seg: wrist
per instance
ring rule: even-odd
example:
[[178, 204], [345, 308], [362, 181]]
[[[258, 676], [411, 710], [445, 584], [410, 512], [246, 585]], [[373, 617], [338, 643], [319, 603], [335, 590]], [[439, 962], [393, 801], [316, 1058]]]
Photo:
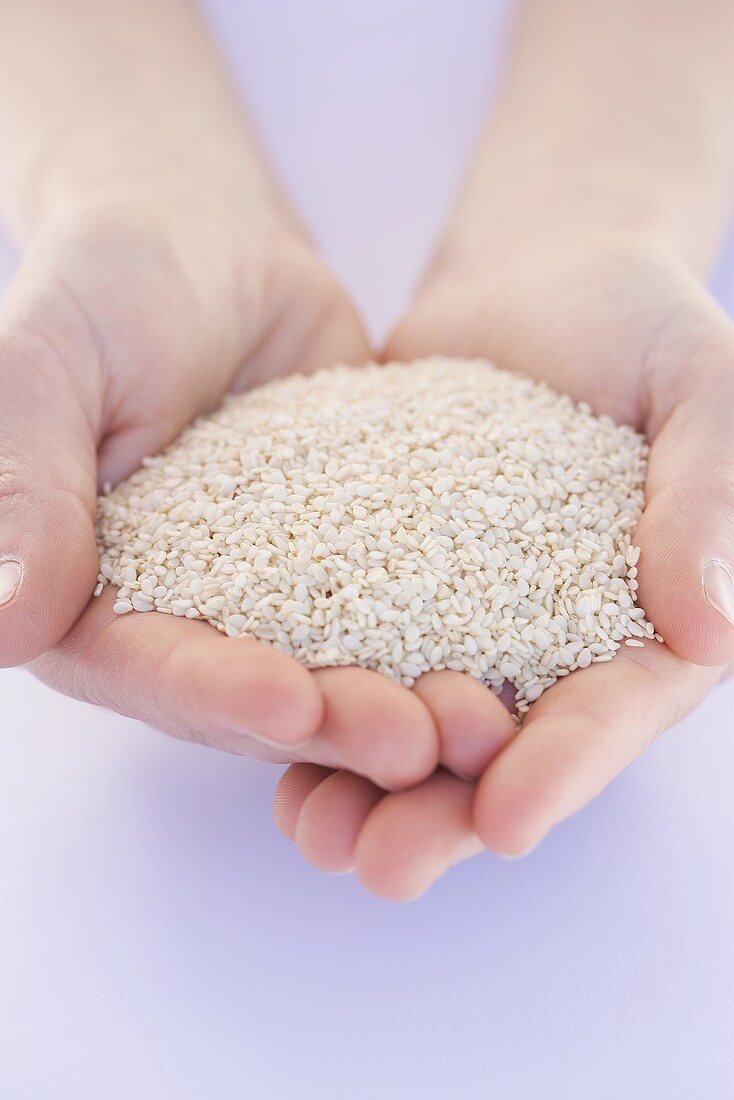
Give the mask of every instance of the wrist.
[[480, 253], [497, 259], [521, 256], [531, 242], [547, 240], [554, 246], [592, 249], [601, 242], [617, 242], [675, 252], [697, 271], [705, 274], [711, 266], [728, 223], [728, 198], [694, 176], [667, 176], [624, 160], [589, 161], [580, 156], [543, 162], [540, 158], [513, 156], [486, 146], [482, 151], [443, 242], [439, 258], [457, 261]]
[[575, 210], [586, 223], [664, 240], [677, 249], [700, 274], [709, 267], [731, 216], [734, 190], [734, 128], [729, 107], [734, 90], [732, 54], [733, 7], [726, 4], [698, 4], [690, 0], [672, 6], [661, 0], [582, 0], [559, 0], [551, 5], [541, 0], [524, 0], [518, 7], [513, 47], [495, 114], [478, 156], [468, 192], [491, 203], [502, 179], [510, 180], [511, 198], [502, 195], [498, 206], [512, 216], [514, 202], [542, 209], [571, 224]]
[[[27, 242], [29, 253], [75, 258], [72, 263], [97, 266], [100, 291], [95, 312], [105, 313], [108, 299], [113, 313], [120, 302], [139, 300], [142, 287], [152, 314], [160, 310], [160, 321], [184, 328], [192, 315], [217, 332], [223, 345], [246, 345], [245, 330], [270, 308], [275, 308], [285, 282], [316, 259], [309, 245], [274, 204], [248, 202], [212, 187], [193, 187], [190, 180], [179, 183], [160, 174], [156, 177], [100, 179], [83, 187], [54, 190], [53, 200], [44, 204]], [[114, 338], [122, 344], [136, 335], [128, 326]], [[135, 327], [145, 327], [142, 317], [134, 318]]]
[[297, 236], [297, 228], [274, 188], [240, 181], [239, 188], [231, 176], [201, 171], [180, 161], [164, 163], [156, 154], [139, 156], [137, 163], [128, 160], [125, 165], [95, 166], [89, 169], [79, 165], [50, 164], [41, 168], [27, 188], [15, 224], [21, 245], [28, 244], [49, 226], [65, 222], [108, 222], [147, 224], [153, 232], [173, 236], [181, 230], [185, 239], [191, 226], [207, 225], [238, 241], [249, 232], [259, 239]]

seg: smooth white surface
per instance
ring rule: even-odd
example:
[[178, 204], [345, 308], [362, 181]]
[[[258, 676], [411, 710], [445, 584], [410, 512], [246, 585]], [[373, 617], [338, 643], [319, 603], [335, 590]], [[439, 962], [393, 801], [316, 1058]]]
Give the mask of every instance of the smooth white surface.
[[[584, 813], [560, 828], [527, 860], [512, 864], [484, 856], [454, 871], [423, 900], [403, 909], [372, 899], [350, 878], [329, 878], [307, 867], [269, 821], [275, 770], [167, 739], [133, 722], [57, 697], [21, 671], [0, 672], [4, 724], [0, 744], [0, 1094], [10, 1100], [248, 1097], [281, 1098], [587, 1097], [731, 1098], [734, 1093], [734, 843], [732, 688], [721, 689], [690, 719], [664, 738]], [[212, 16], [288, 185], [329, 257], [361, 298], [374, 330], [383, 332], [403, 301], [459, 179], [461, 163], [486, 104], [504, 4], [419, 2], [238, 4], [218, 0]], [[720, 294], [732, 301], [734, 249], [718, 275]]]

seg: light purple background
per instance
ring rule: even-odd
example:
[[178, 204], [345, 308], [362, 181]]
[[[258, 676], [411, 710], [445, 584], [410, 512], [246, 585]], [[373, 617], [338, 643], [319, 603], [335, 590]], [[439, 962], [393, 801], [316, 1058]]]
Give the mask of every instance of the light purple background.
[[[730, 718], [734, 692], [723, 688], [692, 718], [664, 738], [586, 811], [560, 828], [527, 860], [509, 864], [485, 855], [454, 871], [419, 903], [402, 908], [368, 897], [351, 878], [329, 878], [307, 867], [270, 822], [275, 770], [167, 739], [127, 720], [57, 697], [20, 671], [0, 673], [4, 727], [0, 748], [0, 965], [2, 972], [0, 1092], [10, 1100], [249, 1097], [272, 1098], [576, 1098], [658, 1097], [727, 1100], [734, 1096], [734, 749]], [[374, 0], [362, 3], [285, 0], [265, 4], [211, 3], [212, 19], [288, 187], [327, 255], [358, 296], [376, 333], [382, 333], [405, 300], [458, 183], [462, 162], [486, 108], [498, 59], [505, 6], [473, 0]], [[719, 293], [729, 305], [734, 297], [734, 248], [717, 276]]]

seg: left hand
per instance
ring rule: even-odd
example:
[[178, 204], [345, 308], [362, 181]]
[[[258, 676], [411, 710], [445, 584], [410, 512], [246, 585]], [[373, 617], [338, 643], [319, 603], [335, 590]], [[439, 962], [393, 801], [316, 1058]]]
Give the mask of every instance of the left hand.
[[[442, 728], [442, 769], [413, 789], [388, 795], [352, 774], [296, 764], [286, 772], [276, 795], [276, 821], [312, 863], [333, 871], [353, 868], [370, 891], [400, 901], [417, 896], [452, 864], [486, 848], [511, 857], [533, 848], [553, 826], [588, 803], [661, 732], [695, 708], [720, 678], [724, 666], [734, 658], [734, 470], [731, 439], [734, 422], [734, 327], [672, 247], [652, 236], [615, 232], [579, 233], [556, 216], [532, 229], [525, 250], [446, 247], [415, 304], [389, 341], [386, 356], [405, 360], [435, 353], [488, 357], [502, 367], [526, 372], [647, 433], [651, 443], [646, 509], [634, 541], [642, 547], [639, 600], [667, 642], [622, 649], [614, 660], [573, 674], [541, 696], [517, 735], [509, 739], [500, 715], [493, 710], [494, 735], [482, 768], [457, 768], [455, 744], [461, 733], [460, 706], [478, 687], [470, 681], [447, 697], [436, 689], [453, 718]], [[452, 770], [478, 776], [470, 782]]]

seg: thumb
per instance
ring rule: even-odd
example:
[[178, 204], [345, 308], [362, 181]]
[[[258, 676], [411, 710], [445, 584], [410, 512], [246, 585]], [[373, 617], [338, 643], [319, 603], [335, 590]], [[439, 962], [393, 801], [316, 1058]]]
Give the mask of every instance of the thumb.
[[709, 346], [705, 367], [697, 354], [686, 363], [683, 387], [652, 444], [648, 477], [648, 503], [635, 538], [641, 549], [639, 599], [669, 647], [680, 657], [699, 665], [722, 666], [734, 659], [734, 340], [726, 333], [730, 349]]
[[95, 441], [88, 403], [80, 373], [95, 353], [81, 317], [64, 298], [48, 289], [33, 290], [33, 271], [24, 269], [6, 299], [0, 319], [0, 667], [25, 663], [58, 642], [76, 620], [92, 593], [98, 568], [93, 525], [95, 502]]

